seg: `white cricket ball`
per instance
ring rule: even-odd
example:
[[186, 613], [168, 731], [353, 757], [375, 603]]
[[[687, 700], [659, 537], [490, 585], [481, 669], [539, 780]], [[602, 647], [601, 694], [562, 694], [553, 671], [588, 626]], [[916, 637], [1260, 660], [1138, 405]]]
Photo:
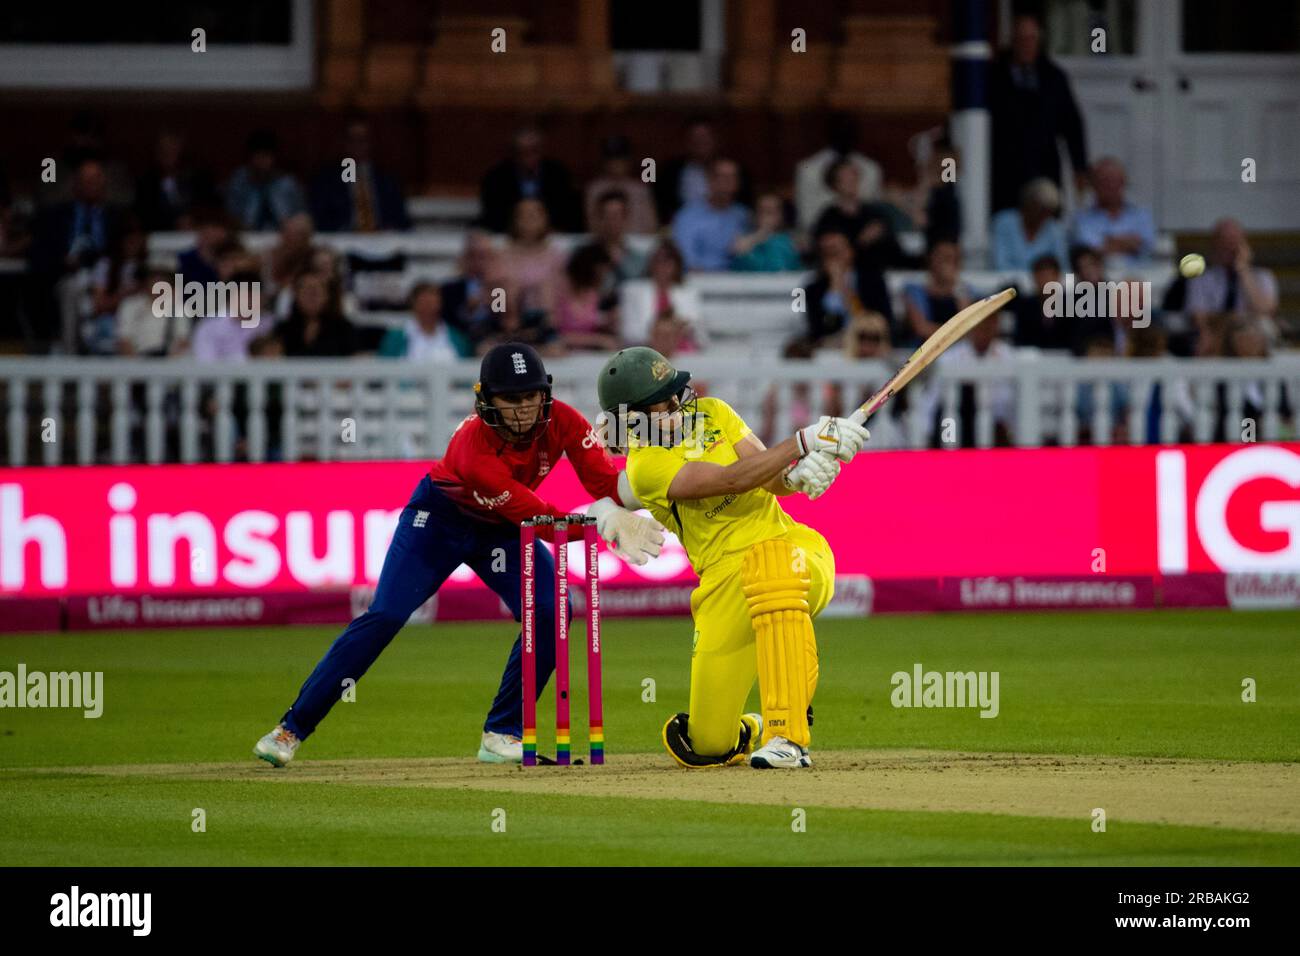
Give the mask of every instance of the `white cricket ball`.
[[1188, 254], [1181, 259], [1179, 265], [1180, 274], [1185, 278], [1190, 279], [1199, 276], [1204, 272], [1206, 264], [1204, 258], [1199, 254]]

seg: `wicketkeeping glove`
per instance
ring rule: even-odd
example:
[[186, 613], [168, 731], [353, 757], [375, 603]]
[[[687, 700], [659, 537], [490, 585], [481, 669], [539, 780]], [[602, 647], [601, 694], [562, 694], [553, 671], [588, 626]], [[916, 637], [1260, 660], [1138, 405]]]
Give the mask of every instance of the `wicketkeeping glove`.
[[795, 435], [801, 458], [815, 451], [823, 451], [845, 462], [850, 461], [870, 438], [868, 429], [849, 419], [824, 416], [816, 424], [800, 429]]
[[642, 565], [660, 554], [664, 541], [664, 528], [653, 518], [637, 514], [620, 507], [609, 498], [602, 498], [592, 503], [587, 512], [595, 518], [598, 533], [615, 554], [634, 565]]

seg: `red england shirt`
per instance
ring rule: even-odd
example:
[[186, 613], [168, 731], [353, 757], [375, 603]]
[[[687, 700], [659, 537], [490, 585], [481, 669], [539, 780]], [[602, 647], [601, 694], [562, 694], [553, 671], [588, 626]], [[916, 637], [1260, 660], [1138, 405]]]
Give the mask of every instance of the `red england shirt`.
[[[557, 400], [552, 403], [551, 420], [540, 436], [525, 446], [509, 443], [474, 413], [464, 419], [453, 434], [443, 458], [433, 464], [429, 473], [432, 482], [466, 514], [479, 520], [517, 525], [523, 520], [541, 515], [562, 516], [567, 513], [539, 497], [534, 491], [563, 455], [568, 456], [582, 484], [594, 499], [609, 497], [618, 502], [618, 469], [591, 424], [574, 408]], [[538, 536], [552, 541], [551, 528], [538, 527]]]

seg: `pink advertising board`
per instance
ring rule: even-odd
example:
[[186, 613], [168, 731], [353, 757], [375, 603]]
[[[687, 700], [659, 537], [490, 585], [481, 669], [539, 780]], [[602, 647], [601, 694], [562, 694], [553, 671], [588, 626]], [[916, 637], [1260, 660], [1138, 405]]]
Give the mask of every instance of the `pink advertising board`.
[[[815, 503], [795, 495], [782, 502], [792, 516], [820, 530], [830, 541], [837, 561], [837, 613], [1052, 607], [1150, 607], [1157, 604], [1293, 606], [1300, 602], [1300, 444], [1239, 445], [869, 453], [845, 468], [833, 488]], [[0, 469], [0, 600], [7, 606], [0, 629], [37, 628], [57, 617], [70, 627], [344, 620], [364, 602], [378, 575], [395, 520], [426, 466], [404, 462]], [[686, 613], [693, 574], [675, 539], [657, 561], [638, 569], [602, 552], [601, 575], [614, 614]], [[437, 619], [505, 617], [504, 607], [463, 567], [428, 611]], [[542, 484], [542, 494], [560, 506], [582, 511], [587, 497], [565, 461]]]

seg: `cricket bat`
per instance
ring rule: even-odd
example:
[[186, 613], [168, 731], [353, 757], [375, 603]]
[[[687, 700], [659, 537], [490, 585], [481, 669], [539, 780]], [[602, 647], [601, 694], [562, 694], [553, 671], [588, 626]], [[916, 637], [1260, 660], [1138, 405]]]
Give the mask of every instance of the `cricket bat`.
[[1015, 288], [1009, 288], [971, 304], [953, 316], [920, 345], [888, 381], [849, 417], [858, 424], [862, 424], [950, 347], [983, 321], [998, 312], [1017, 294]]

